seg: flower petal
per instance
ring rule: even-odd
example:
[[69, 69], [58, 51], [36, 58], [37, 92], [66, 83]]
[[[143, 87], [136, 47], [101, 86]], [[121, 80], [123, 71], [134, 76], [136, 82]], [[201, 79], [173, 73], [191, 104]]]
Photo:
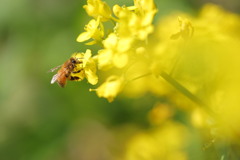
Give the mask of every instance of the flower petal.
[[80, 34], [77, 38], [77, 42], [81, 42], [89, 40], [91, 38], [91, 34], [88, 32], [84, 32]]

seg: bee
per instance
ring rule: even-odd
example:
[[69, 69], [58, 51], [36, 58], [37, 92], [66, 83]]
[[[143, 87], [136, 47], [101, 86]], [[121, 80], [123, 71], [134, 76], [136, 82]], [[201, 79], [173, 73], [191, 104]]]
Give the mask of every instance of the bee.
[[69, 80], [75, 81], [79, 79], [79, 77], [75, 76], [71, 76], [71, 73], [78, 73], [82, 71], [80, 70], [75, 70], [77, 64], [79, 64], [84, 63], [78, 59], [80, 58], [71, 57], [71, 58], [67, 60], [64, 64], [56, 67], [50, 70], [50, 72], [52, 72], [58, 69], [59, 68], [60, 68], [57, 73], [57, 74], [54, 75], [51, 80], [51, 84], [55, 83], [56, 82], [57, 82], [59, 86], [63, 88], [66, 84], [68, 79]]

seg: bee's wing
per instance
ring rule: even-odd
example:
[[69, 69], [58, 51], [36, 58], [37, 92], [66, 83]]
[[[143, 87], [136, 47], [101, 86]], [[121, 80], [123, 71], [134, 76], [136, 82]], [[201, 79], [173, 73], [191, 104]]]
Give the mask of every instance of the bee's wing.
[[[65, 67], [64, 70], [64, 71], [59, 73], [59, 72], [53, 76], [51, 80], [51, 84], [55, 83], [58, 79], [60, 77], [65, 73], [66, 69]], [[58, 67], [59, 67], [59, 66], [58, 65]]]
[[57, 80], [59, 75], [58, 74], [58, 73], [54, 75], [51, 80], [51, 84], [55, 83]]
[[61, 67], [63, 65], [58, 65], [60, 66], [57, 66], [49, 70], [48, 72], [53, 72]]

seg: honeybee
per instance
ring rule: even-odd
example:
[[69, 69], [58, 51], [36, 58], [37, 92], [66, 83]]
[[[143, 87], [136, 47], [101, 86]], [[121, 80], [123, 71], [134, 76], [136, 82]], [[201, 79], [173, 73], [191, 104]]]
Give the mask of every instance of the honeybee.
[[67, 60], [64, 64], [56, 67], [50, 70], [50, 72], [52, 72], [59, 68], [60, 68], [57, 73], [57, 74], [54, 75], [51, 80], [51, 84], [55, 83], [56, 82], [57, 82], [59, 86], [63, 88], [66, 84], [68, 79], [69, 80], [77, 80], [80, 78], [76, 76], [71, 76], [71, 73], [77, 73], [81, 72], [81, 70], [77, 70], [76, 72], [75, 68], [77, 64], [81, 64], [83, 62], [78, 59], [80, 58], [71, 57], [71, 58]]

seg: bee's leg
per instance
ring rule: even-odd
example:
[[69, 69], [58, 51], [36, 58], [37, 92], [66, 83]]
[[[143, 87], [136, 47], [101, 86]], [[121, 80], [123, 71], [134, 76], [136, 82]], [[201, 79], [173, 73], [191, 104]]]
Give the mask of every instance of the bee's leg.
[[75, 76], [71, 76], [69, 80], [74, 81], [82, 80], [78, 77], [76, 76]]
[[83, 79], [79, 77], [80, 76], [73, 75], [79, 73], [84, 70], [82, 69], [79, 70], [70, 72], [72, 73], [69, 78], [69, 80], [74, 81], [80, 81]]
[[68, 73], [69, 74], [65, 74], [65, 77], [68, 78], [70, 74]]
[[76, 61], [76, 64], [82, 64], [84, 62], [80, 61]]
[[74, 71], [71, 72], [73, 73], [79, 73], [83, 70], [81, 68], [80, 70]]

